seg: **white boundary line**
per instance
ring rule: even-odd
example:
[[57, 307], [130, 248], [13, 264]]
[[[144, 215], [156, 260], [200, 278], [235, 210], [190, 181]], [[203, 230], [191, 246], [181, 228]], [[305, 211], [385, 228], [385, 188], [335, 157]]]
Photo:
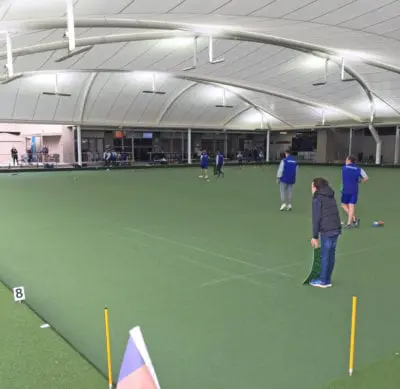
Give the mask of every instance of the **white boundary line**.
[[248, 262], [242, 259], [229, 256], [211, 251], [195, 246], [184, 243], [167, 238], [163, 236], [157, 235], [152, 234], [138, 229], [130, 228], [125, 228], [129, 231], [149, 237], [153, 239], [161, 240], [167, 242], [171, 244], [195, 251], [221, 258], [227, 260], [254, 268], [254, 269], [258, 269], [264, 272], [271, 272], [282, 276], [288, 278], [292, 278], [294, 277], [284, 272], [280, 272], [278, 268], [268, 268]]
[[[277, 267], [276, 268], [266, 269], [263, 271], [249, 273], [242, 275], [238, 275], [212, 280], [208, 282], [202, 284], [201, 287], [205, 287], [215, 285], [232, 281], [244, 278], [249, 280], [248, 276], [249, 277], [263, 274], [269, 272], [274, 272], [280, 269], [285, 269], [303, 265], [306, 260], [302, 259], [301, 261]], [[336, 257], [345, 256], [362, 252], [370, 250], [375, 248], [378, 246], [372, 246], [370, 247], [366, 247], [355, 250], [345, 252], [336, 254]], [[291, 278], [295, 278], [293, 275]]]
[[227, 278], [232, 279], [236, 277], [241, 278], [255, 285], [260, 286], [266, 286], [272, 289], [276, 288], [270, 284], [262, 283], [258, 281], [249, 278], [245, 275], [240, 275], [227, 271], [218, 268], [211, 265], [205, 264], [199, 261], [194, 260], [188, 257], [182, 255], [178, 255], [178, 257], [190, 263], [196, 264], [198, 266], [205, 268], [211, 269], [215, 271], [221, 272], [227, 276]]

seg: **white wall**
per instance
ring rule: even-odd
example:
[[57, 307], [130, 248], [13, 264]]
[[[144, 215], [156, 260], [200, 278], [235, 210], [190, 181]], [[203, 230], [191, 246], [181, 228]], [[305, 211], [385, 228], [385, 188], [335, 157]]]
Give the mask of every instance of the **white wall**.
[[282, 153], [287, 149], [292, 147], [292, 140], [295, 135], [295, 132], [288, 132], [285, 134], [283, 134], [271, 132], [270, 142], [271, 140], [270, 149], [270, 158], [272, 161], [275, 160], [279, 160], [280, 156], [281, 152]]
[[[376, 146], [376, 142], [372, 136], [366, 136], [362, 134], [362, 135], [357, 136], [357, 140], [355, 143], [353, 137], [353, 153], [356, 157], [359, 152], [364, 152], [364, 159], [368, 157], [369, 155], [373, 155], [375, 161]], [[381, 150], [383, 163], [392, 164], [394, 161], [395, 139], [395, 135], [381, 135], [382, 146]]]
[[[326, 163], [343, 161], [348, 154], [349, 150], [349, 130], [342, 130], [322, 129], [318, 131], [317, 154], [317, 162]], [[373, 155], [375, 161], [376, 143], [373, 137], [369, 135], [364, 135], [364, 130], [353, 130], [352, 148], [351, 152], [356, 158], [360, 152], [363, 152], [363, 158], [366, 159], [371, 155]], [[380, 135], [382, 143], [382, 149], [383, 163], [392, 164], [394, 160], [395, 139], [395, 135]]]
[[0, 161], [7, 157], [2, 153], [6, 150], [9, 157], [12, 144], [15, 141], [18, 145], [19, 156], [26, 153], [26, 149], [27, 141], [30, 145], [30, 137], [35, 136], [43, 138], [43, 144], [48, 146], [50, 154], [60, 154], [60, 162], [69, 163], [73, 162], [72, 158], [74, 153], [74, 142], [73, 131], [66, 126], [60, 125], [42, 125], [30, 124], [8, 123], [0, 123], [0, 135], [6, 136], [8, 132], [19, 132], [21, 135], [15, 137], [13, 142], [3, 142], [0, 151]]

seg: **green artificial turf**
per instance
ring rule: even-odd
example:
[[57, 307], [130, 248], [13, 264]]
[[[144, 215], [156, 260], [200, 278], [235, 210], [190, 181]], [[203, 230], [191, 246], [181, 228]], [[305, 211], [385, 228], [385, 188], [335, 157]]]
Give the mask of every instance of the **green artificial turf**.
[[94, 368], [69, 346], [51, 329], [41, 329], [40, 326], [45, 323], [23, 304], [15, 303], [11, 292], [0, 284], [0, 304], [1, 308], [0, 323], [0, 343], [1, 347], [0, 370], [0, 387], [10, 389], [25, 389], [40, 388], [63, 389], [71, 388], [78, 389], [98, 389], [107, 386], [105, 379]]
[[400, 359], [398, 354], [390, 359], [386, 359], [375, 363], [359, 371], [351, 377], [346, 377], [336, 381], [324, 389], [395, 389], [400, 387]]
[[[309, 271], [312, 254], [309, 242], [311, 227], [311, 178], [324, 175], [337, 191], [340, 187], [340, 168], [301, 167], [294, 195], [293, 212], [280, 214], [279, 189], [275, 182], [276, 167], [249, 167], [244, 169], [226, 168], [226, 179], [208, 183], [198, 179], [196, 169], [161, 169], [146, 171], [112, 171], [27, 174], [0, 177], [4, 222], [0, 227], [3, 254], [0, 258], [0, 277], [9, 285], [25, 285], [30, 304], [77, 348], [105, 373], [103, 307], [109, 307], [114, 376], [116, 380], [130, 327], [141, 325], [163, 389], [203, 388], [234, 389], [272, 387], [276, 389], [318, 389], [340, 377], [347, 371], [351, 300], [354, 294], [359, 298], [356, 350], [356, 368], [361, 369], [394, 353], [398, 348], [399, 312], [397, 308], [397, 280], [400, 267], [397, 257], [398, 238], [400, 230], [398, 192], [399, 170], [370, 169], [371, 181], [362, 188], [359, 207], [362, 224], [360, 229], [346, 232], [340, 240], [333, 289], [318, 290], [301, 285]], [[385, 228], [371, 228], [373, 220], [385, 220]]]

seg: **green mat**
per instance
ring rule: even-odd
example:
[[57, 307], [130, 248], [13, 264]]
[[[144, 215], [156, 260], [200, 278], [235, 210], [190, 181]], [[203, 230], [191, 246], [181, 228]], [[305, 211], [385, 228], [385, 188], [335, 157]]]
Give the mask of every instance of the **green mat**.
[[313, 249], [312, 264], [312, 265], [309, 276], [307, 278], [304, 282], [303, 284], [305, 285], [307, 284], [308, 285], [310, 281], [318, 277], [320, 273], [321, 263], [321, 250], [322, 249], [318, 248], [317, 249]]

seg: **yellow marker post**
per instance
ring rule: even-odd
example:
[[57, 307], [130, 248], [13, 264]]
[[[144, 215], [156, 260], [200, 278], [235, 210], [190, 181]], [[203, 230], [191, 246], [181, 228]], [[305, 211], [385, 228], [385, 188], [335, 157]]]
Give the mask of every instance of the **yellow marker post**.
[[350, 344], [350, 348], [349, 369], [349, 375], [352, 376], [354, 368], [355, 346], [356, 325], [357, 305], [357, 297], [353, 295], [352, 302], [352, 314], [351, 329]]
[[109, 318], [108, 309], [107, 306], [104, 310], [105, 329], [106, 345], [107, 364], [108, 372], [108, 377], [109, 389], [112, 389], [113, 384], [112, 381], [112, 373], [111, 354], [110, 337], [109, 322]]

